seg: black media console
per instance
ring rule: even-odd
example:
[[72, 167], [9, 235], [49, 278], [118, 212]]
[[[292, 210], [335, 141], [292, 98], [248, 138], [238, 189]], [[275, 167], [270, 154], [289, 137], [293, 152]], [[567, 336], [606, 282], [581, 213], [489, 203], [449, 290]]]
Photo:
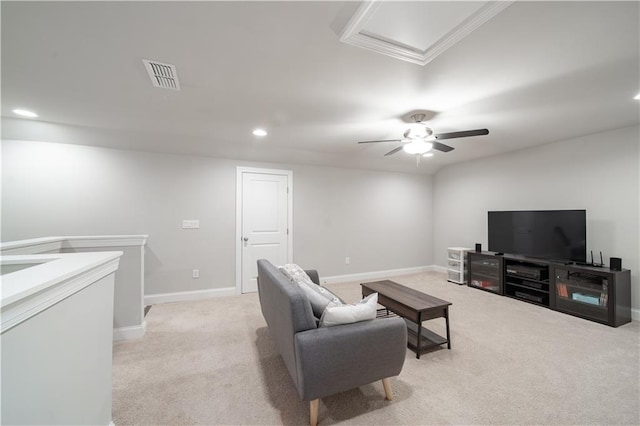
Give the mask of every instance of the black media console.
[[559, 263], [510, 254], [500, 255], [490, 252], [468, 252], [468, 286], [543, 306], [565, 313], [616, 327], [631, 321], [631, 298], [630, 271], [626, 269], [619, 271], [598, 267]]

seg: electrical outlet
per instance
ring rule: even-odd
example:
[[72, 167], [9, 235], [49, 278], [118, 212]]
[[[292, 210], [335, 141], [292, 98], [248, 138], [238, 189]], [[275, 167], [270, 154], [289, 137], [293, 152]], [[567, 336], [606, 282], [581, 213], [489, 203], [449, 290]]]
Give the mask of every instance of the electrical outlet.
[[199, 273], [199, 269], [193, 269], [192, 272], [192, 278], [196, 279], [199, 278], [200, 274]]
[[345, 260], [345, 264], [350, 264], [350, 257], [346, 257]]

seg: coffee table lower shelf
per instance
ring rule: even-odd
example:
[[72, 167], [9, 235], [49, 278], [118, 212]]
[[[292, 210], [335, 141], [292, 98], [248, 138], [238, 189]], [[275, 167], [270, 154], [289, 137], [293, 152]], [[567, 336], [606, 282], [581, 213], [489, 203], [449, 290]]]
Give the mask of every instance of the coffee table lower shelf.
[[[448, 339], [422, 326], [421, 327], [420, 350], [417, 349], [417, 333], [418, 325], [404, 317], [404, 320], [407, 326], [408, 338], [407, 347], [419, 356], [419, 355], [429, 352], [442, 345], [449, 343]], [[376, 318], [398, 317], [398, 315], [384, 308], [377, 310]]]
[[422, 326], [421, 327], [420, 348], [417, 347], [417, 335], [418, 325], [411, 321], [405, 319], [405, 323], [407, 324], [408, 338], [408, 348], [410, 349], [419, 355], [431, 351], [435, 348], [448, 343], [447, 339], [428, 329]]

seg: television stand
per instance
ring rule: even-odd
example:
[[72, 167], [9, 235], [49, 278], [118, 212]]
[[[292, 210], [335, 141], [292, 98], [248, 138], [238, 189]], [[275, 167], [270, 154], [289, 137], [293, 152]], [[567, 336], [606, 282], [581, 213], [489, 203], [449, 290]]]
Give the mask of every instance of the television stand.
[[509, 254], [499, 256], [491, 252], [477, 252], [469, 251], [468, 256], [468, 286], [477, 288], [593, 321], [616, 327], [631, 321], [631, 285], [630, 270], [626, 269], [618, 271], [601, 266], [568, 262], [552, 261]]

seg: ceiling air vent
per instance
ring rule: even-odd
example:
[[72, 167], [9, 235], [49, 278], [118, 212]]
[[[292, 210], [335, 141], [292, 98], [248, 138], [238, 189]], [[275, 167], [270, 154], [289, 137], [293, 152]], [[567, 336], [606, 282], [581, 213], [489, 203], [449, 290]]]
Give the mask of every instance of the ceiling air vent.
[[143, 62], [154, 87], [156, 87], [174, 90], [180, 90], [180, 86], [177, 75], [176, 69], [174, 65], [161, 63], [160, 62], [143, 59]]

